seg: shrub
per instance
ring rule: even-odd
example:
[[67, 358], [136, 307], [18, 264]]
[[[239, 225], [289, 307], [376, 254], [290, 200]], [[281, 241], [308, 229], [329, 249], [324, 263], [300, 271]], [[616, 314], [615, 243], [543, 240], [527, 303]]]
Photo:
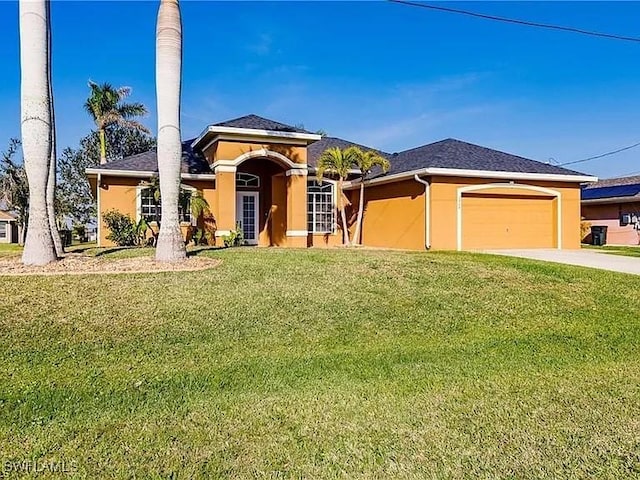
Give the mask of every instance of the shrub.
[[591, 222], [583, 220], [581, 220], [580, 225], [580, 237], [581, 241], [585, 241], [585, 240], [589, 235], [591, 231], [591, 226], [592, 226]]
[[103, 216], [103, 220], [110, 232], [106, 238], [112, 241], [119, 246], [133, 246], [138, 244], [138, 234], [136, 226], [133, 220], [127, 215], [125, 215], [116, 210], [108, 210]]
[[86, 238], [86, 226], [83, 224], [74, 224], [72, 229], [73, 235], [75, 235], [78, 239], [82, 239]]
[[223, 239], [225, 247], [233, 247], [240, 246], [244, 244], [244, 238], [243, 231], [239, 224], [237, 224], [236, 229], [231, 231], [229, 235], [224, 236]]

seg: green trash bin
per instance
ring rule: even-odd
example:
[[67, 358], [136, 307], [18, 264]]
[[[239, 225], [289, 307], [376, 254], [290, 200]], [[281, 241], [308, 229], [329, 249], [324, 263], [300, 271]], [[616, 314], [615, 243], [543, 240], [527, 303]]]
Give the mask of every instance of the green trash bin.
[[592, 245], [599, 246], [606, 245], [607, 235], [607, 226], [591, 226], [591, 233]]

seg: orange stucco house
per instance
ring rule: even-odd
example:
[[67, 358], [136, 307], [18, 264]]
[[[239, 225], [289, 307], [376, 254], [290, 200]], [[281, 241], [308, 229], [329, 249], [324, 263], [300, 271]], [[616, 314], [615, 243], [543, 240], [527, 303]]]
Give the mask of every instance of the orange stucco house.
[[[598, 179], [577, 172], [453, 139], [448, 139], [397, 153], [380, 153], [388, 158], [392, 166], [388, 173], [374, 172], [366, 178], [364, 217], [361, 243], [368, 246], [421, 250], [425, 249], [462, 250], [524, 248], [580, 248], [580, 186]], [[329, 176], [319, 183], [315, 176], [316, 161], [326, 148], [355, 145], [347, 140], [319, 135], [253, 115], [208, 126], [198, 137], [183, 144], [182, 187], [188, 191], [199, 191], [210, 204], [216, 239], [223, 237], [240, 224], [247, 244], [266, 246], [306, 247], [338, 245], [342, 243], [336, 208], [338, 194], [336, 179]], [[101, 246], [110, 245], [102, 216], [107, 210], [116, 209], [135, 218], [156, 214], [144, 182], [158, 172], [155, 152], [151, 151], [86, 170], [98, 204], [98, 241]], [[349, 217], [358, 209], [359, 172], [355, 170], [345, 185], [344, 194], [349, 203]], [[195, 222], [187, 212], [183, 212], [185, 222]]]

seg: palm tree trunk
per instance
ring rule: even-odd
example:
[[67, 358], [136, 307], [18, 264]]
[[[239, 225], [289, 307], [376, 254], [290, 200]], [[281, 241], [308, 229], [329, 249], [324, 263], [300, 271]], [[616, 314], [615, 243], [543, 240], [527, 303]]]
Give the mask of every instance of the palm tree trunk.
[[106, 156], [106, 137], [105, 130], [104, 128], [100, 128], [98, 134], [99, 132], [100, 150], [100, 164], [105, 164], [107, 163]]
[[[55, 205], [56, 177], [56, 166], [55, 129], [55, 125], [52, 124], [52, 133], [50, 159], [49, 171], [47, 181], [46, 194], [47, 212], [52, 239], [57, 257], [63, 256], [64, 250], [58, 228], [57, 227]], [[54, 122], [54, 117], [53, 105], [52, 103], [51, 117]], [[54, 100], [50, 96], [51, 101]]]
[[343, 241], [344, 245], [349, 246], [350, 244], [349, 235], [346, 217], [344, 202], [343, 195], [344, 195], [343, 190], [343, 178], [340, 176], [338, 186], [339, 204], [339, 208], [341, 215], [343, 234]]
[[182, 32], [180, 8], [177, 0], [161, 0], [158, 16], [156, 36], [156, 79], [158, 122], [157, 153], [162, 209], [162, 219], [156, 247], [156, 260], [163, 262], [175, 262], [184, 260], [186, 256], [185, 244], [180, 228], [178, 210], [182, 150], [180, 128], [180, 108], [182, 49]]
[[356, 228], [354, 236], [354, 244], [358, 245], [361, 243], [360, 240], [361, 231], [363, 218], [364, 194], [364, 176], [361, 180], [359, 199], [358, 211]]
[[47, 208], [47, 186], [51, 149], [51, 114], [49, 98], [49, 67], [48, 40], [49, 22], [48, 9], [45, 0], [21, 0], [19, 4], [20, 18], [21, 101], [21, 127], [24, 164], [29, 187], [29, 213], [28, 226], [22, 260], [26, 265], [44, 265], [57, 259], [50, 229]]
[[[63, 256], [64, 250], [60, 235], [57, 227], [55, 203], [57, 164], [55, 115], [52, 80], [52, 64], [51, 60], [52, 56], [51, 45], [51, 29], [49, 28], [48, 36], [49, 60], [49, 97], [51, 117], [51, 144], [49, 173], [47, 183], [47, 211], [50, 227], [52, 239], [57, 257]], [[47, 1], [47, 10], [50, 17], [50, 3]]]

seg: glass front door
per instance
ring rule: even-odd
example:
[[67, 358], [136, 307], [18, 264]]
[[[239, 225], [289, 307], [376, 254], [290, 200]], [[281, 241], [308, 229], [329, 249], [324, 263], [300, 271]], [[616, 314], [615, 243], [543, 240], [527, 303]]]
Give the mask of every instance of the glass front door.
[[236, 220], [243, 232], [245, 243], [251, 245], [256, 245], [258, 242], [258, 230], [259, 226], [258, 217], [258, 192], [237, 192], [236, 213]]

